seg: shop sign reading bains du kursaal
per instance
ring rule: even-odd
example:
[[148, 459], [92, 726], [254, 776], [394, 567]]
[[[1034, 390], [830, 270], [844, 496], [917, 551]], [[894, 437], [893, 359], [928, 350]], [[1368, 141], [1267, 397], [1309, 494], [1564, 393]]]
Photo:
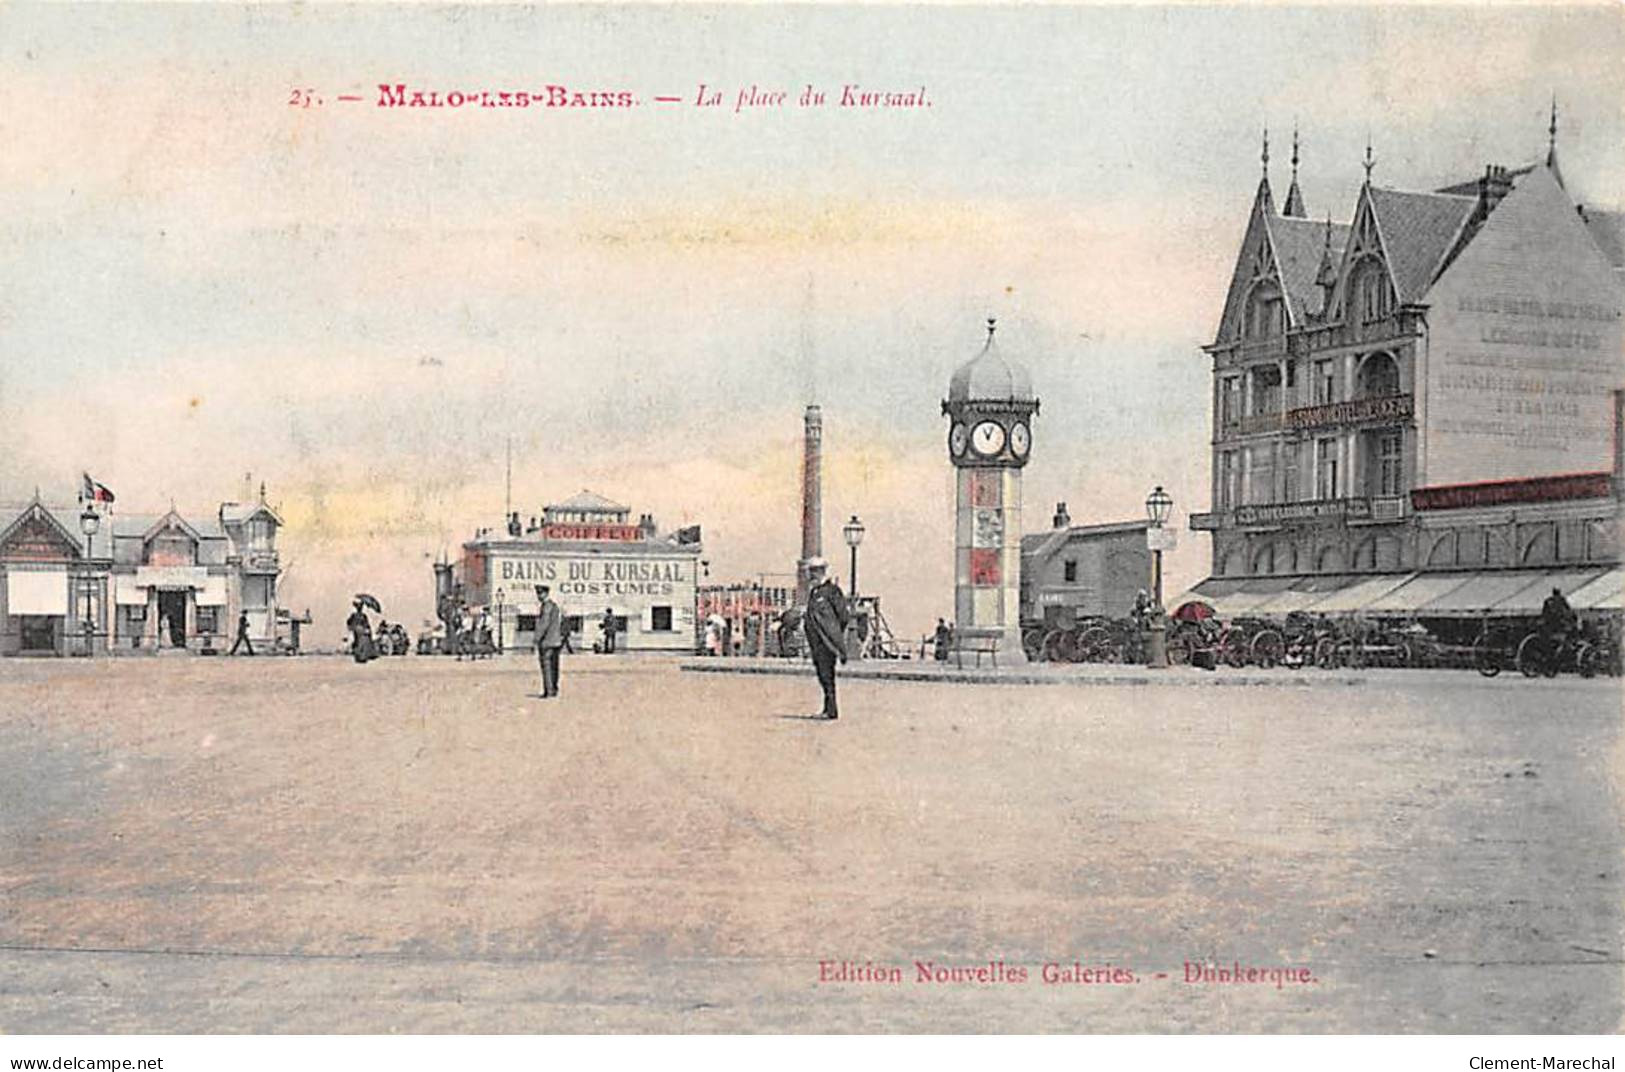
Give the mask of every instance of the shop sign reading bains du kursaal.
[[559, 557], [499, 558], [492, 561], [492, 582], [513, 592], [538, 584], [548, 584], [557, 596], [654, 597], [675, 595], [679, 585], [692, 585], [692, 569], [685, 559], [617, 557]]

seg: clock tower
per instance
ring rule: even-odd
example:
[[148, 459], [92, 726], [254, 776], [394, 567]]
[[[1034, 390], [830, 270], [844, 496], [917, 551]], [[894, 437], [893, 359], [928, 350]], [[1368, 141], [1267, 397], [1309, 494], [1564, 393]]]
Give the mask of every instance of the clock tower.
[[1039, 409], [1027, 369], [1001, 352], [994, 339], [995, 321], [988, 320], [986, 343], [978, 355], [954, 371], [942, 412], [950, 418], [947, 449], [956, 473], [955, 629], [961, 634], [998, 635], [998, 655], [1012, 663], [1025, 661], [1020, 632], [1021, 473], [1030, 456], [1032, 419]]

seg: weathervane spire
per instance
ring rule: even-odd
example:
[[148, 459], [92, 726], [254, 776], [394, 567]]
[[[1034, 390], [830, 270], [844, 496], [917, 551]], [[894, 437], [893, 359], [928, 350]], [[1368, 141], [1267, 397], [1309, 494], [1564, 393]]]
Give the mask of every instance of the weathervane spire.
[[1365, 180], [1368, 185], [1371, 179], [1371, 174], [1375, 163], [1372, 152], [1372, 147], [1369, 135], [1368, 136], [1365, 151], [1365, 155], [1363, 165], [1365, 172]]
[[1554, 90], [1552, 97], [1549, 130], [1549, 145], [1547, 163], [1549, 167], [1555, 164], [1556, 157], [1555, 152], [1558, 123], [1557, 100]]
[[1267, 180], [1268, 176], [1269, 162], [1269, 139], [1268, 128], [1267, 125], [1263, 127], [1261, 160], [1264, 178]]

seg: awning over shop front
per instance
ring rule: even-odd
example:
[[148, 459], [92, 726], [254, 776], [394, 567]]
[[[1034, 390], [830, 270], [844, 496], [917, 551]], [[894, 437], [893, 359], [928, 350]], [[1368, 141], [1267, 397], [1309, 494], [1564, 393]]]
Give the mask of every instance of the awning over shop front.
[[1200, 600], [1212, 606], [1219, 617], [1282, 617], [1295, 612], [1323, 615], [1352, 614], [1397, 615], [1420, 618], [1473, 617], [1485, 614], [1508, 617], [1537, 615], [1553, 587], [1563, 592], [1575, 610], [1619, 609], [1625, 597], [1625, 567], [1585, 569], [1416, 572], [1364, 576], [1346, 574], [1252, 578], [1210, 578], [1169, 603], [1170, 610], [1189, 600]]
[[1427, 617], [1478, 616], [1545, 576], [1544, 570], [1534, 573], [1526, 571], [1493, 571], [1468, 575], [1465, 583], [1417, 608], [1417, 615]]
[[1567, 597], [1574, 610], [1625, 609], [1625, 567], [1617, 567], [1571, 593]]
[[1360, 580], [1325, 597], [1306, 609], [1315, 614], [1345, 614], [1361, 611], [1372, 601], [1391, 592], [1414, 577], [1414, 573], [1375, 575]]
[[66, 570], [61, 568], [27, 570], [13, 568], [6, 570], [6, 611], [11, 616], [66, 616], [68, 608], [68, 587]]
[[226, 578], [222, 575], [210, 575], [205, 578], [203, 586], [199, 589], [196, 598], [197, 604], [201, 606], [219, 606], [227, 604]]
[[1540, 613], [1545, 600], [1555, 588], [1567, 596], [1603, 576], [1606, 571], [1594, 568], [1587, 570], [1568, 570], [1548, 572], [1531, 579], [1530, 584], [1493, 605], [1490, 609], [1491, 614], [1510, 616], [1534, 616]]
[[1475, 575], [1470, 573], [1418, 573], [1398, 587], [1370, 601], [1361, 611], [1369, 613], [1392, 614], [1415, 614], [1418, 608], [1451, 592], [1464, 585]]
[[1300, 578], [1289, 588], [1265, 599], [1252, 607], [1249, 613], [1256, 615], [1280, 616], [1317, 607], [1333, 593], [1350, 585], [1356, 578], [1351, 575], [1321, 575]]
[[1294, 581], [1302, 578], [1285, 577], [1255, 578], [1227, 594], [1201, 597], [1212, 606], [1219, 617], [1228, 618], [1250, 615], [1255, 607], [1289, 589]]

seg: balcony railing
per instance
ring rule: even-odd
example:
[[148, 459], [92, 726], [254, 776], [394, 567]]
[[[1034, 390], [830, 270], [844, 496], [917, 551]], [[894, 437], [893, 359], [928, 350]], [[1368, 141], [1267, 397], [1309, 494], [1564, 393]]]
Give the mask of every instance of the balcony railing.
[[1284, 425], [1284, 415], [1277, 409], [1276, 411], [1260, 413], [1242, 417], [1235, 425], [1236, 434], [1247, 435], [1274, 432], [1281, 430]]
[[1286, 427], [1293, 429], [1308, 429], [1336, 425], [1407, 420], [1414, 415], [1414, 397], [1410, 393], [1296, 408], [1286, 414]]

